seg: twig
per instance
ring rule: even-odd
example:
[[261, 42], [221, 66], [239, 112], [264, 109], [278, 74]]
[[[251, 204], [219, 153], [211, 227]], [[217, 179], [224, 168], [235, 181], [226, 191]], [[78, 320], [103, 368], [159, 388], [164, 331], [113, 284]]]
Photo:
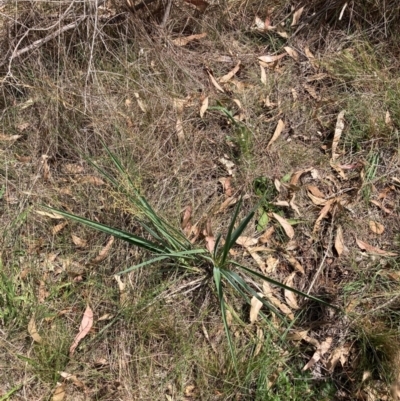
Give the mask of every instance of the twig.
[[307, 295], [309, 295], [315, 283], [321, 272], [328, 254], [331, 250], [333, 237], [334, 219], [335, 212], [336, 208], [335, 208], [332, 214], [331, 224], [328, 245], [321, 262], [316, 273], [315, 274], [313, 279], [307, 292]]
[[[81, 16], [75, 21], [61, 28], [49, 35], [44, 38], [37, 40], [30, 45], [13, 53], [10, 58], [10, 62], [16, 58], [32, 50], [37, 48], [60, 35], [60, 34], [74, 28], [80, 23], [88, 17], [86, 16]], [[0, 67], [7, 63], [7, 61], [0, 62]]]
[[162, 27], [160, 28], [165, 28], [168, 21], [171, 9], [172, 4], [172, 0], [167, 0], [167, 2], [164, 14], [163, 19], [160, 26]]

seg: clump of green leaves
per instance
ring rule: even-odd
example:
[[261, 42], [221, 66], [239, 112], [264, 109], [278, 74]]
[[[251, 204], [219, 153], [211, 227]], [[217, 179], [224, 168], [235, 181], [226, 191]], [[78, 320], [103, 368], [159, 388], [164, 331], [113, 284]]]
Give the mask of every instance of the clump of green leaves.
[[67, 212], [47, 207], [46, 208], [89, 227], [125, 241], [148, 252], [151, 256], [143, 262], [123, 270], [119, 274], [127, 273], [137, 269], [146, 267], [163, 261], [163, 267], [180, 268], [193, 273], [201, 274], [213, 281], [218, 299], [224, 326], [233, 360], [236, 366], [236, 358], [227, 320], [226, 287], [231, 286], [237, 294], [249, 303], [249, 297], [255, 297], [267, 307], [279, 315], [278, 311], [251, 286], [246, 278], [250, 276], [266, 281], [281, 288], [294, 292], [302, 296], [324, 303], [325, 302], [290, 287], [245, 266], [230, 258], [230, 251], [234, 246], [237, 240], [251, 221], [254, 215], [254, 210], [238, 222], [242, 201], [238, 202], [233, 214], [227, 231], [224, 237], [220, 233], [216, 238], [212, 247], [205, 248], [200, 246], [193, 245], [180, 229], [174, 227], [157, 213], [140, 193], [115, 155], [106, 147], [108, 153], [121, 178], [120, 182], [97, 164], [91, 163], [109, 182], [123, 193], [139, 212], [140, 216], [137, 220], [146, 233], [148, 238], [136, 236], [128, 232], [77, 216]]

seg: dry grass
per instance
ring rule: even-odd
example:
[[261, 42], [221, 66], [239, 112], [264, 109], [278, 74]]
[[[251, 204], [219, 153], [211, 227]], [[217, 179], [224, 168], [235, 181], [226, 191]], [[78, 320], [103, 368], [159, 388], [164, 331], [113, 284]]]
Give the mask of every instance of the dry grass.
[[[256, 32], [252, 27], [255, 15], [265, 19], [267, 11], [255, 0], [246, 2], [214, 3], [203, 14], [190, 5], [175, 2], [165, 30], [158, 27], [164, 12], [155, 2], [152, 15], [144, 10], [133, 16], [116, 1], [94, 15], [83, 3], [7, 3], [2, 9], [1, 60], [0, 223], [5, 234], [0, 240], [0, 398], [14, 400], [51, 399], [57, 382], [65, 384], [67, 400], [128, 400], [213, 400], [362, 399], [377, 389], [381, 397], [398, 375], [398, 362], [393, 351], [399, 340], [398, 258], [361, 252], [355, 239], [360, 239], [384, 251], [400, 252], [399, 228], [399, 85], [397, 52], [396, 3], [385, 9], [350, 1], [341, 22], [337, 21], [344, 4], [330, 1], [328, 10], [321, 9], [318, 2], [305, 9], [301, 22], [308, 24], [288, 40], [275, 32]], [[277, 207], [284, 218], [296, 220], [294, 241], [289, 241], [280, 227], [272, 221], [275, 232], [267, 243], [270, 253], [258, 253], [264, 259], [275, 256], [280, 266], [270, 275], [284, 281], [294, 269], [284, 254], [292, 255], [305, 268], [305, 275], [297, 274], [293, 286], [321, 297], [344, 309], [341, 314], [304, 302], [290, 331], [273, 317], [248, 325], [248, 306], [240, 299], [232, 301], [242, 321], [234, 319], [231, 328], [240, 363], [238, 376], [230, 359], [214, 292], [207, 286], [196, 287], [191, 276], [161, 268], [138, 271], [122, 277], [127, 289], [121, 294], [113, 275], [145, 258], [143, 254], [116, 241], [102, 263], [90, 263], [106, 245], [108, 238], [72, 223], [54, 228], [63, 221], [36, 214], [41, 204], [64, 208], [85, 217], [141, 234], [134, 218], [137, 212], [122, 195], [99, 180], [86, 158], [90, 158], [112, 171], [102, 140], [122, 159], [137, 187], [161, 215], [178, 227], [185, 206], [193, 206], [193, 221], [203, 224], [211, 217], [214, 233], [222, 230], [230, 220], [230, 209], [216, 213], [227, 196], [219, 181], [229, 175], [220, 157], [228, 158], [237, 166], [231, 182], [235, 193], [247, 193], [243, 214], [261, 200], [253, 188], [257, 177], [281, 181], [300, 170], [314, 168], [314, 173], [305, 172], [294, 186], [284, 185], [274, 201], [289, 201], [294, 193], [300, 216], [290, 207]], [[308, 373], [300, 371], [316, 350], [311, 342], [289, 340], [286, 336], [303, 330], [320, 343], [332, 337], [331, 349]], [[322, 207], [311, 203], [306, 186], [315, 185], [326, 197], [343, 196], [327, 215], [316, 234], [312, 230]], [[72, 358], [67, 354], [88, 303], [95, 313], [95, 325]], [[339, 111], [346, 110], [345, 127], [338, 148], [344, 176], [330, 166], [332, 140]], [[288, 44], [299, 53], [299, 62], [287, 56], [266, 70], [266, 82], [260, 83], [259, 55], [282, 53]], [[273, 13], [271, 25], [283, 21], [283, 29], [292, 35], [290, 3], [282, 1]], [[11, 60], [12, 51], [24, 48], [82, 17], [86, 17], [72, 28]], [[240, 71], [218, 92], [209, 79], [206, 67], [218, 78], [231, 71], [240, 59]], [[241, 143], [239, 130], [216, 108], [218, 104], [242, 118], [247, 137]], [[330, 372], [328, 364], [334, 350], [345, 344], [350, 350], [343, 363]], [[205, 32], [207, 37], [179, 48], [172, 39]], [[334, 242], [340, 225], [348, 251], [339, 256]], [[27, 329], [32, 316], [43, 341], [35, 344]], [[280, 138], [266, 150], [279, 119], [286, 121]], [[257, 262], [239, 246], [236, 257], [257, 269]], [[208, 96], [210, 108], [202, 119], [198, 114], [203, 97]], [[369, 220], [385, 226], [382, 235], [371, 231]], [[184, 136], [177, 135], [177, 120], [181, 116]], [[78, 380], [61, 378], [59, 371], [75, 375]], [[85, 241], [84, 245], [73, 244], [72, 234]], [[304, 47], [308, 45], [316, 59], [309, 59]], [[258, 236], [255, 225], [245, 235]], [[361, 380], [367, 370], [371, 375], [369, 382]], [[284, 295], [276, 291], [276, 296], [285, 303]], [[386, 35], [391, 40], [375, 42]], [[176, 103], [184, 104], [181, 114]]]

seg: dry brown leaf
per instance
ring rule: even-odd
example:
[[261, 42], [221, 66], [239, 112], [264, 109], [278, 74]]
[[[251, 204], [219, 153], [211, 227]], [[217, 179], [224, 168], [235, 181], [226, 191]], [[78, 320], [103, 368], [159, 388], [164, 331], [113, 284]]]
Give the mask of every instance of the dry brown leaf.
[[217, 90], [223, 93], [225, 92], [224, 90], [219, 84], [215, 78], [212, 72], [209, 68], [206, 68], [206, 70], [208, 74], [209, 78], [211, 82]]
[[259, 60], [265, 63], [273, 63], [277, 61], [286, 56], [286, 53], [283, 53], [279, 55], [267, 55], [258, 57], [258, 61]]
[[291, 25], [292, 27], [296, 25], [298, 25], [298, 23], [303, 12], [304, 8], [304, 6], [300, 8], [293, 13], [293, 19]]
[[65, 390], [66, 385], [64, 384], [58, 384], [54, 391], [52, 396], [51, 401], [63, 401], [66, 395]]
[[191, 228], [190, 219], [192, 218], [192, 214], [193, 208], [189, 205], [185, 207], [185, 212], [183, 215], [181, 226], [182, 230], [184, 230], [188, 227], [189, 228]]
[[105, 185], [105, 182], [100, 178], [95, 176], [87, 175], [89, 176], [84, 176], [79, 179], [79, 182], [82, 184], [89, 184], [97, 186]]
[[260, 269], [264, 274], [267, 273], [267, 269], [266, 268], [265, 263], [261, 257], [257, 254], [257, 247], [254, 248], [246, 247], [247, 252], [251, 255], [260, 268]]
[[321, 222], [327, 215], [329, 212], [333, 204], [336, 200], [336, 198], [328, 200], [324, 207], [322, 209], [314, 225], [313, 232], [314, 233], [315, 233], [319, 230]]
[[292, 48], [288, 46], [287, 45], [284, 49], [288, 54], [288, 55], [296, 61], [298, 62], [299, 60], [299, 55], [297, 51]]
[[338, 347], [331, 353], [331, 354], [327, 362], [326, 367], [328, 371], [328, 372], [333, 373], [334, 370], [338, 363], [339, 361], [343, 367], [347, 361], [349, 355], [350, 349], [351, 348], [347, 345], [342, 345]]
[[126, 304], [127, 300], [126, 284], [124, 283], [119, 275], [114, 275], [114, 279], [115, 279], [118, 285], [119, 290], [120, 294], [120, 305], [123, 306]]
[[285, 124], [281, 118], [278, 122], [277, 126], [273, 135], [267, 146], [267, 150], [269, 150], [271, 146], [278, 138], [281, 134], [284, 128], [285, 128]]
[[333, 338], [329, 337], [323, 342], [322, 342], [308, 363], [304, 366], [302, 370], [304, 371], [314, 366], [329, 349], [332, 343], [332, 339]]
[[52, 234], [54, 235], [58, 234], [61, 230], [67, 226], [68, 222], [66, 221], [63, 222], [56, 225], [52, 228]]
[[110, 237], [110, 238], [105, 246], [94, 259], [91, 260], [91, 263], [96, 264], [101, 262], [104, 260], [105, 260], [109, 253], [111, 248], [114, 241], [114, 237]]
[[291, 239], [293, 238], [295, 233], [293, 228], [287, 221], [287, 220], [275, 213], [272, 213], [272, 215], [279, 223], [282, 227], [288, 237]]
[[256, 334], [257, 338], [257, 344], [253, 355], [254, 357], [258, 355], [260, 352], [265, 342], [264, 339], [264, 331], [261, 327], [257, 326], [257, 330]]
[[207, 36], [207, 33], [203, 33], [199, 34], [195, 34], [184, 37], [177, 38], [173, 40], [171, 42], [177, 46], [184, 46], [193, 41], [201, 39]]
[[336, 164], [333, 160], [330, 160], [330, 165], [339, 175], [343, 180], [347, 180], [348, 179], [346, 175], [340, 165]]
[[344, 127], [344, 120], [345, 110], [342, 110], [338, 115], [335, 129], [334, 136], [332, 144], [332, 160], [334, 160], [339, 156], [336, 152], [337, 147], [343, 131]]
[[203, 118], [206, 111], [207, 111], [209, 104], [209, 98], [207, 95], [202, 101], [200, 109], [200, 117]]
[[43, 178], [45, 181], [49, 181], [51, 178], [51, 174], [50, 167], [48, 163], [49, 156], [47, 155], [42, 155], [41, 158], [41, 162], [40, 162], [42, 166]]
[[227, 209], [228, 208], [234, 205], [238, 202], [239, 199], [237, 197], [233, 196], [232, 197], [228, 197], [221, 205], [217, 213], [221, 213]]
[[315, 196], [321, 198], [325, 198], [325, 194], [322, 193], [316, 186], [312, 185], [307, 185], [307, 189]]
[[145, 113], [147, 110], [147, 108], [144, 103], [141, 99], [139, 93], [135, 92], [134, 95], [137, 101], [139, 107], [141, 111]]
[[299, 180], [302, 175], [306, 173], [311, 171], [313, 169], [311, 168], [305, 168], [307, 169], [303, 169], [296, 172], [292, 175], [289, 183], [292, 185], [296, 186], [297, 185]]
[[368, 253], [375, 254], [383, 256], [389, 256], [387, 257], [393, 256], [397, 256], [397, 253], [386, 251], [383, 250], [375, 247], [363, 241], [356, 238], [356, 242], [359, 247], [361, 250], [365, 250]]
[[236, 243], [241, 246], [246, 247], [252, 246], [257, 244], [258, 240], [258, 239], [250, 237], [245, 236], [241, 236], [237, 238]]
[[302, 85], [307, 92], [308, 92], [310, 96], [316, 100], [320, 100], [320, 96], [317, 94], [316, 89], [312, 86], [305, 83], [302, 84], [304, 85]]
[[266, 71], [264, 67], [260, 65], [261, 76], [260, 79], [262, 84], [265, 85], [267, 84], [267, 80]]
[[343, 253], [346, 249], [344, 242], [343, 235], [342, 227], [339, 225], [336, 232], [335, 242], [334, 245], [337, 252], [339, 256]]
[[233, 191], [234, 192], [232, 187], [231, 184], [232, 177], [221, 177], [218, 181], [220, 182], [223, 188], [224, 194], [229, 197], [230, 197], [233, 195]]
[[275, 231], [275, 229], [272, 225], [272, 227], [270, 227], [258, 238], [259, 242], [263, 244], [269, 242], [269, 241], [271, 237]]
[[379, 202], [375, 200], [370, 200], [371, 203], [377, 206], [381, 209], [386, 213], [388, 214], [392, 214], [393, 212], [393, 211], [387, 208], [382, 204]]
[[239, 71], [240, 67], [241, 61], [239, 60], [235, 67], [227, 74], [220, 78], [219, 81], [221, 83], [225, 83], [231, 80], [236, 74]]
[[313, 195], [312, 193], [308, 192], [307, 193], [308, 197], [310, 198], [313, 203], [314, 204], [320, 206], [325, 206], [328, 201], [325, 199], [320, 198]]
[[[284, 291], [284, 295], [287, 303], [291, 308], [295, 310], [299, 309], [297, 302], [296, 294], [293, 292], [289, 290], [285, 289]], [[295, 277], [297, 273], [293, 272], [285, 279], [284, 284], [285, 284], [290, 287], [293, 287], [294, 276]]]
[[389, 111], [386, 111], [385, 118], [385, 124], [390, 127], [393, 127], [393, 121], [392, 119]]
[[294, 210], [297, 215], [300, 216], [302, 215], [298, 207], [295, 203], [295, 193], [294, 193], [289, 203], [290, 207]]
[[287, 340], [298, 341], [302, 341], [306, 339], [307, 338], [308, 330], [303, 330], [305, 331], [291, 331], [286, 337]]
[[77, 376], [70, 374], [66, 372], [58, 372], [62, 378], [63, 377], [66, 380], [72, 382], [76, 387], [81, 388], [85, 388], [85, 387], [84, 383], [77, 378]]
[[293, 268], [294, 268], [302, 274], [306, 274], [305, 273], [303, 266], [298, 262], [296, 258], [288, 254], [286, 254], [284, 255], [287, 260]]
[[[257, 319], [259, 312], [261, 309], [263, 305], [263, 304], [257, 297], [253, 296], [251, 300], [250, 317], [250, 323], [254, 323]], [[262, 298], [263, 298], [263, 294], [259, 294], [261, 293], [257, 294]]]
[[74, 340], [69, 350], [70, 356], [73, 355], [74, 352], [79, 343], [82, 339], [86, 337], [93, 325], [93, 312], [92, 310], [88, 305], [84, 313], [80, 326], [79, 331]]
[[2, 133], [0, 133], [0, 141], [5, 141], [9, 142], [14, 141], [22, 137], [22, 135], [6, 135]]
[[284, 304], [273, 294], [272, 288], [265, 280], [263, 283], [263, 292], [265, 296], [271, 303], [273, 305], [282, 312], [289, 317], [289, 319], [293, 320], [294, 319], [294, 315], [293, 313], [288, 306]]
[[184, 105], [187, 101], [184, 99], [174, 99], [174, 109], [175, 107], [177, 117], [176, 122], [176, 132], [178, 139], [180, 142], [184, 140], [185, 134], [184, 136], [183, 124], [182, 120], [183, 116]]
[[380, 235], [384, 232], [385, 228], [381, 223], [371, 220], [369, 222], [369, 226], [372, 232], [373, 232], [376, 234]]
[[87, 241], [82, 239], [79, 237], [73, 234], [71, 234], [71, 237], [73, 242], [77, 247], [84, 248], [87, 246]]
[[42, 342], [42, 338], [41, 337], [37, 331], [36, 324], [34, 317], [32, 317], [29, 322], [28, 325], [28, 332], [32, 338], [35, 342], [40, 343]]

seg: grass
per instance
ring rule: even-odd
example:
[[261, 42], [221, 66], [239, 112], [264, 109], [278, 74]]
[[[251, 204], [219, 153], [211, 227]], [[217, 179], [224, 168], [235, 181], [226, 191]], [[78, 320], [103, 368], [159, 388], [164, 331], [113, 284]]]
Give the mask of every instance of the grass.
[[[5, 234], [0, 240], [0, 400], [52, 399], [57, 383], [65, 384], [65, 399], [183, 399], [220, 400], [357, 399], [378, 392], [375, 398], [388, 396], [388, 389], [398, 378], [399, 272], [398, 257], [360, 250], [356, 238], [387, 252], [399, 253], [399, 175], [398, 128], [400, 124], [398, 61], [394, 55], [398, 38], [391, 10], [382, 21], [380, 11], [354, 3], [354, 14], [344, 11], [342, 23], [337, 20], [338, 10], [311, 22], [288, 40], [275, 32], [253, 32], [254, 15], [266, 19], [258, 1], [216, 4], [200, 15], [188, 5], [175, 3], [166, 29], [157, 28], [163, 12], [110, 19], [100, 13], [97, 27], [89, 20], [2, 66], [0, 150], [0, 221]], [[29, 10], [9, 4], [2, 12], [18, 21], [0, 36], [2, 49], [13, 49], [21, 39], [21, 48], [49, 34], [48, 28], [65, 5], [42, 3]], [[262, 84], [257, 56], [284, 52], [283, 46], [290, 46], [300, 54], [299, 63], [287, 56], [266, 69], [266, 82]], [[331, 149], [337, 114], [345, 109], [345, 126], [337, 148], [344, 176], [330, 166]], [[72, 356], [68, 353], [88, 304], [94, 312], [94, 325]], [[314, 225], [323, 208], [309, 198], [310, 186], [317, 187], [326, 199], [341, 196], [314, 231]], [[282, 29], [293, 35], [289, 3], [282, 1], [271, 17], [271, 25], [283, 21]], [[240, 59], [241, 68], [220, 94], [203, 68], [205, 64], [217, 79], [232, 70]], [[39, 214], [42, 205], [50, 205], [88, 226]], [[282, 287], [271, 285], [273, 299], [263, 285], [263, 277], [295, 288], [298, 310]], [[333, 344], [312, 368], [302, 371], [322, 343], [330, 338]], [[213, 234], [223, 233], [217, 253], [208, 253], [205, 237], [210, 227]], [[179, 48], [171, 39], [204, 32], [208, 36]], [[250, 324], [251, 299], [257, 293], [263, 304], [256, 320]], [[270, 213], [274, 212], [292, 224], [295, 236], [291, 239]], [[343, 313], [310, 301], [300, 294], [309, 293], [343, 309]], [[285, 130], [267, 152], [266, 148], [280, 118], [285, 121]], [[186, 207], [191, 206], [191, 234], [180, 228]], [[254, 245], [242, 247], [231, 238], [239, 226], [239, 235], [251, 238]], [[85, 11], [74, 3], [64, 26]], [[147, 265], [150, 252], [131, 245], [139, 243], [163, 259]], [[337, 245], [338, 226], [342, 227], [345, 250], [339, 255]], [[35, 341], [27, 327], [33, 318], [42, 342]], [[116, 240], [108, 247], [110, 234], [122, 237], [122, 230], [134, 244]], [[209, 108], [201, 119], [199, 112], [203, 96], [209, 96]], [[122, 277], [123, 289], [113, 276], [142, 263], [143, 269], [128, 270]], [[168, 236], [151, 239], [155, 222]], [[370, 220], [384, 226], [380, 235], [370, 229]], [[318, 5], [317, 1], [304, 9], [303, 22]], [[333, 354], [350, 350], [331, 368]], [[304, 51], [307, 44], [317, 60], [312, 64]], [[223, 157], [235, 164], [231, 174], [221, 161]], [[183, 137], [177, 136], [177, 117], [182, 119]], [[231, 197], [237, 202], [243, 194], [242, 205], [225, 206]], [[240, 227], [240, 221], [254, 212], [255, 218]], [[153, 227], [148, 225], [149, 209], [153, 214]], [[312, 77], [322, 72], [327, 75], [314, 81]], [[304, 83], [315, 90], [315, 99]], [[234, 269], [229, 259], [242, 266]], [[186, 240], [197, 235], [195, 243]]]

